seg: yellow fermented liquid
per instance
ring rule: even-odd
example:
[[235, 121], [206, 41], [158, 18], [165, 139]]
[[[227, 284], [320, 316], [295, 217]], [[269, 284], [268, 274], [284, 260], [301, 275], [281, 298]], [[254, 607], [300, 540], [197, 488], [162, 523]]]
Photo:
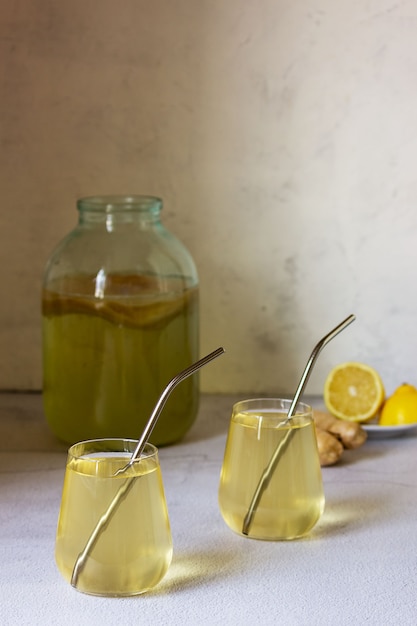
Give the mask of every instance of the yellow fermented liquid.
[[94, 529], [120, 489], [126, 486], [126, 481], [135, 481], [120, 502], [88, 555], [84, 566], [78, 576], [77, 587], [80, 591], [98, 595], [132, 595], [141, 593], [155, 586], [166, 574], [172, 558], [172, 540], [160, 469], [157, 458], [153, 457], [144, 458], [125, 473], [118, 476], [112, 475], [127, 463], [129, 455], [119, 453], [102, 453], [82, 458], [71, 458], [67, 464], [57, 531], [55, 556], [58, 567], [65, 579], [70, 582], [78, 557], [85, 547]]
[[[287, 448], [281, 456], [268, 485], [262, 495], [251, 523], [248, 536], [260, 539], [292, 539], [303, 536], [315, 525], [324, 510], [324, 498], [319, 460], [313, 422], [310, 417], [293, 417], [292, 424], [293, 432]], [[285, 414], [264, 409], [261, 411], [251, 411], [234, 414], [231, 420], [226, 446], [219, 487], [219, 503], [222, 516], [231, 529], [241, 534], [245, 518], [262, 475], [278, 447], [287, 436], [289, 427], [280, 425], [285, 419]]]
[[[137, 438], [142, 431], [161, 393], [171, 378], [198, 358], [198, 292], [196, 288], [184, 288], [183, 280], [172, 278], [166, 279], [166, 291], [157, 295], [157, 279], [146, 275], [107, 275], [105, 293], [102, 297], [91, 295], [94, 278], [90, 276], [77, 276], [51, 281], [43, 293], [43, 340], [44, 382], [43, 395], [45, 415], [52, 430], [59, 438], [71, 444], [82, 440], [105, 437]], [[198, 375], [186, 380], [173, 391], [153, 432], [151, 441], [157, 445], [164, 445], [180, 439], [188, 430], [196, 417], [198, 406]]]

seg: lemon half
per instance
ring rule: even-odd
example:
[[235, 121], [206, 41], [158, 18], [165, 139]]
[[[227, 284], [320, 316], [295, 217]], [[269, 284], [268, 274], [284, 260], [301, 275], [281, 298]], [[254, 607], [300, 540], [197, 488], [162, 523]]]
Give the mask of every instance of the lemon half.
[[385, 391], [381, 377], [373, 367], [362, 363], [354, 362], [346, 362], [335, 366], [327, 376], [324, 387], [324, 402], [329, 412], [340, 419], [357, 422], [367, 422], [377, 415], [385, 399]]

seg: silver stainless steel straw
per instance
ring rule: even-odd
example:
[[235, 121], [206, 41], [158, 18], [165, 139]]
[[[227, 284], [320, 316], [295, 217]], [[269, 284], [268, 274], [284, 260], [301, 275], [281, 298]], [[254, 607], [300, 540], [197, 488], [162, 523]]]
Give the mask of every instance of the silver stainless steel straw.
[[[263, 493], [267, 487], [278, 463], [280, 458], [284, 453], [289, 443], [295, 432], [295, 429], [289, 429], [285, 437], [277, 447], [269, 463], [262, 474], [243, 522], [242, 531], [243, 535], [248, 535], [252, 521]], [[317, 343], [310, 356], [297, 388], [291, 404], [284, 424], [292, 418], [298, 402], [304, 389], [316, 360], [323, 347], [357, 318], [352, 314], [343, 321]]]
[[[140, 456], [150, 436], [169, 395], [178, 384], [205, 365], [225, 352], [224, 348], [220, 347], [182, 371], [173, 378], [164, 389], [149, 419], [134, 451], [131, 456], [128, 463], [114, 474], [115, 476], [124, 472], [136, 462], [140, 461]], [[98, 521], [89, 538], [84, 548], [78, 556], [74, 566], [71, 578], [71, 586], [77, 587], [78, 579], [81, 572], [92, 549], [102, 533], [105, 529], [121, 501], [125, 498], [138, 476], [127, 477], [116, 493], [106, 510]]]

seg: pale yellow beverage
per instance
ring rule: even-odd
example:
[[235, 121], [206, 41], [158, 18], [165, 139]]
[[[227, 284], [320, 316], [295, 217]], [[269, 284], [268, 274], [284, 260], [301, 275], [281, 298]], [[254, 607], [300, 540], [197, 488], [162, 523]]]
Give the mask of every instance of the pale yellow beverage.
[[[90, 276], [73, 276], [53, 281], [43, 292], [43, 400], [45, 414], [50, 428], [58, 438], [70, 444], [86, 439], [104, 437], [120, 437], [135, 438], [143, 430], [162, 391], [172, 377], [198, 359], [198, 288], [184, 288], [182, 280], [173, 278], [165, 279], [167, 293], [157, 294], [158, 281], [150, 276], [123, 275], [107, 275], [106, 293], [102, 298], [90, 294], [95, 279]], [[173, 391], [159, 420], [152, 433], [151, 442], [159, 446], [170, 444], [182, 438], [196, 419], [199, 396], [197, 375], [187, 379]]]
[[[301, 413], [293, 417], [290, 424], [284, 423], [290, 402], [273, 399], [261, 399], [241, 402], [235, 405], [229, 428], [219, 486], [219, 504], [222, 515], [229, 527], [236, 532], [253, 538], [270, 540], [293, 539], [303, 536], [313, 528], [324, 510], [324, 495], [314, 425], [309, 407]], [[285, 448], [260, 498], [247, 532], [243, 532], [246, 517], [260, 480], [279, 446], [284, 443]]]
[[[55, 556], [57, 565], [64, 578], [79, 590], [93, 595], [125, 596], [143, 593], [158, 584], [167, 572], [172, 558], [172, 540], [157, 450], [148, 444], [141, 459], [124, 473], [114, 477], [115, 472], [126, 464], [136, 443], [120, 440], [83, 442], [70, 448], [66, 470], [57, 532]], [[122, 491], [123, 494], [87, 555], [74, 580], [74, 567], [103, 515], [107, 514], [112, 503]]]

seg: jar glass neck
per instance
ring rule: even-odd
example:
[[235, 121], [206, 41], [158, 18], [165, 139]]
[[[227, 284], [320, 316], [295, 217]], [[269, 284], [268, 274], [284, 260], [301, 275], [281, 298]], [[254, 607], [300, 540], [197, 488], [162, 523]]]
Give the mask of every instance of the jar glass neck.
[[162, 208], [162, 200], [156, 197], [139, 195], [125, 196], [112, 195], [110, 196], [95, 196], [82, 198], [77, 201], [77, 208], [79, 212], [79, 223], [93, 223], [102, 222], [106, 223], [129, 222], [133, 221], [150, 223], [159, 221]]

